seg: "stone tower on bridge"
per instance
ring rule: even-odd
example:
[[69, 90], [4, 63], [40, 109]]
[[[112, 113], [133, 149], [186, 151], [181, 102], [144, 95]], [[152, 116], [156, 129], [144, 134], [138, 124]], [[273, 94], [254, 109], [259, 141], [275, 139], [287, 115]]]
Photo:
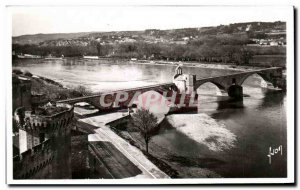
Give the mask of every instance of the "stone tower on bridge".
[[197, 89], [195, 89], [196, 75], [184, 74], [183, 75], [183, 71], [182, 67], [178, 66], [177, 66], [175, 70], [175, 74], [173, 78], [173, 81], [175, 85], [176, 85], [179, 92], [179, 93], [183, 93], [190, 94], [195, 93]]

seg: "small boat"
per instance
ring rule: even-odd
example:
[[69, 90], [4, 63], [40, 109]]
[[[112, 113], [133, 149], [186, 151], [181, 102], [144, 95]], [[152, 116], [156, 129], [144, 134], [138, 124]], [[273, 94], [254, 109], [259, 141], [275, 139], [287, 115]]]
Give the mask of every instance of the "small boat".
[[282, 91], [282, 89], [278, 87], [271, 86], [265, 89], [268, 89], [266, 90], [278, 91]]
[[38, 59], [42, 57], [38, 55], [24, 54], [20, 54], [22, 55], [17, 55], [17, 58], [24, 59], [30, 58], [33, 59]]
[[83, 59], [99, 59], [99, 56], [83, 56]]
[[27, 58], [23, 55], [17, 55], [17, 58], [24, 59], [22, 58]]

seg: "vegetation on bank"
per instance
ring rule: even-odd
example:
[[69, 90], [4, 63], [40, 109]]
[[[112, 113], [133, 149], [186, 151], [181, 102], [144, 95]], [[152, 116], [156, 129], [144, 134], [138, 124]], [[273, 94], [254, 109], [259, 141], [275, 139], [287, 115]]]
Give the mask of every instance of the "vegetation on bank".
[[149, 142], [151, 139], [153, 135], [153, 132], [158, 125], [158, 120], [156, 116], [148, 110], [143, 108], [141, 109], [137, 109], [136, 113], [134, 113], [131, 115], [132, 119], [132, 126], [136, 128], [144, 139], [146, 147], [146, 151], [148, 154], [148, 148]]
[[233, 63], [238, 65], [251, 63], [250, 60], [257, 55], [286, 55], [286, 47], [281, 45], [286, 44], [286, 23], [278, 21], [276, 22], [257, 22], [237, 23], [212, 27], [193, 28], [189, 28], [166, 30], [151, 29], [143, 31], [98, 32], [71, 34], [55, 34], [45, 34], [26, 36], [13, 37], [13, 41], [12, 50], [17, 54], [30, 54], [46, 56], [50, 54], [54, 56], [76, 57], [85, 55], [89, 55], [128, 59], [132, 58], [154, 60], [187, 61], [226, 63]]
[[140, 133], [136, 128], [132, 127], [132, 122], [128, 122], [128, 123], [117, 125], [119, 126], [111, 127], [111, 128], [115, 133], [124, 139], [131, 144], [131, 145], [136, 147], [143, 152], [144, 155], [161, 170], [166, 173], [166, 174], [172, 178], [179, 178], [179, 173], [162, 159], [155, 156], [146, 151], [145, 147], [143, 146], [141, 146], [141, 144], [138, 139], [133, 138], [131, 135], [133, 133]]
[[101, 45], [98, 43], [91, 43], [85, 47], [81, 46], [53, 46], [25, 45], [13, 44], [13, 50], [17, 53], [23, 53], [46, 56], [50, 54], [54, 56], [59, 56], [63, 55], [66, 57], [73, 57], [85, 55], [92, 55], [105, 56], [113, 58], [124, 58], [128, 59], [132, 58], [177, 61], [191, 61], [225, 63], [233, 63], [239, 65], [247, 65], [255, 55], [285, 55], [286, 51], [285, 46], [270, 46], [266, 47], [262, 46], [247, 46], [249, 39], [246, 35], [222, 35], [212, 36], [208, 35], [197, 39], [189, 41], [187, 44], [152, 43], [147, 43], [142, 41], [136, 42], [129, 42], [118, 44], [111, 44]]
[[32, 83], [32, 87], [31, 87], [33, 95], [34, 94], [45, 94], [45, 98], [49, 101], [55, 101], [84, 96], [91, 94], [91, 90], [90, 92], [85, 86], [79, 86], [73, 89], [69, 89], [64, 87], [59, 83], [53, 80], [43, 77], [39, 76], [35, 76], [29, 72], [27, 71], [22, 71], [18, 69], [13, 69], [13, 74], [30, 79]]

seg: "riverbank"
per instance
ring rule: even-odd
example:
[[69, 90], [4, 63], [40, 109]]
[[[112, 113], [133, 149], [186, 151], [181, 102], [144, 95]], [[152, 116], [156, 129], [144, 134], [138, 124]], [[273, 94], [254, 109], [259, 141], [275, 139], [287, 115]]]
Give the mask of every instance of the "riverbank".
[[[110, 58], [90, 59], [85, 59], [81, 58], [81, 60], [94, 61], [100, 61], [106, 63], [112, 62], [115, 64], [131, 63], [131, 64], [152, 65], [157, 65], [170, 66], [172, 67], [180, 65], [186, 67], [202, 68], [211, 69], [223, 70], [242, 71], [240, 72], [258, 69], [266, 68], [266, 66], [264, 65], [255, 64], [245, 65], [237, 65], [233, 63], [228, 63], [208, 62], [187, 61], [177, 61], [157, 60], [141, 60], [143, 59], [137, 60], [124, 59], [116, 58]], [[272, 67], [272, 65], [268, 65], [267, 67]]]
[[[165, 178], [170, 178], [154, 164], [150, 161], [147, 158], [140, 150], [130, 144], [111, 130], [111, 126], [114, 121], [122, 119], [127, 116], [127, 113], [117, 112], [113, 112], [115, 113], [104, 114], [96, 116], [80, 119], [78, 121], [86, 123], [95, 127], [94, 133], [89, 135], [88, 138], [89, 143], [94, 142], [109, 142], [117, 149], [119, 153], [125, 156], [128, 160], [143, 172], [136, 176], [132, 176], [132, 178], [156, 178], [160, 179]], [[123, 171], [127, 166], [119, 167], [119, 171]]]
[[[178, 61], [156, 60], [134, 60], [118, 58], [109, 58], [89, 59], [85, 59], [81, 57], [65, 57], [65, 58], [57, 60], [38, 59], [32, 60], [32, 61], [37, 63], [45, 61], [58, 61], [65, 62], [77, 60], [91, 62], [98, 62], [106, 64], [108, 64], [112, 63], [117, 65], [120, 64], [128, 63], [133, 64], [152, 65], [156, 65], [173, 66], [181, 65], [185, 67], [193, 67], [202, 68], [226, 70], [241, 71], [245, 71], [253, 69], [260, 69], [264, 66], [252, 65], [237, 65], [233, 63], [227, 63], [207, 62], [185, 61]], [[14, 59], [16, 63], [24, 61], [23, 59]]]
[[[223, 162], [218, 160], [204, 157], [202, 158], [190, 158], [181, 156], [180, 153], [171, 152], [167, 148], [162, 146], [154, 140], [150, 142], [149, 153], [145, 152], [145, 147], [143, 139], [137, 131], [132, 130], [128, 124], [126, 119], [118, 124], [106, 125], [104, 124], [109, 123], [113, 120], [124, 117], [125, 113], [119, 112], [101, 115], [96, 114], [91, 117], [80, 119], [80, 123], [86, 123], [97, 128], [92, 129], [96, 134], [89, 134], [89, 141], [103, 141], [115, 143], [117, 147], [121, 145], [124, 146], [127, 151], [133, 148], [129, 147], [135, 147], [134, 153], [129, 153], [136, 159], [140, 159], [145, 156], [149, 160], [162, 171], [172, 178], [183, 178], [216, 177], [222, 177], [208, 168], [212, 167]], [[192, 132], [199, 134], [199, 129], [203, 134], [203, 138], [199, 143], [207, 141], [212, 148], [215, 145], [223, 145], [222, 149], [231, 148], [233, 139], [229, 137], [226, 139], [226, 135], [231, 134], [221, 125], [219, 125], [211, 119], [201, 115], [199, 119], [203, 119], [197, 126], [193, 125], [194, 129]], [[158, 132], [159, 133], [167, 129], [176, 129], [178, 126], [172, 126], [169, 121], [163, 121]], [[183, 115], [167, 116], [169, 120], [180, 123], [179, 120], [183, 120], [181, 116], [187, 117], [195, 115], [185, 114]], [[79, 108], [77, 106], [75, 110], [77, 114], [88, 114], [88, 112], [94, 113], [94, 110], [85, 110], [83, 113], [84, 108]], [[189, 137], [187, 132], [178, 130], [178, 132], [189, 141], [195, 141], [194, 137]], [[188, 125], [186, 129], [190, 131], [190, 123], [185, 123]], [[214, 134], [215, 131], [220, 131], [216, 134]], [[127, 141], [127, 145], [125, 146], [125, 141]], [[121, 141], [119, 138], [125, 139]], [[114, 138], [114, 142], [110, 140]], [[191, 118], [187, 119], [191, 121]], [[139, 163], [145, 163], [143, 161]], [[198, 129], [198, 131], [194, 130]]]
[[[138, 148], [154, 163], [163, 171], [173, 178], [197, 178], [218, 177], [222, 176], [212, 170], [215, 166], [222, 165], [224, 161], [206, 156], [207, 152], [212, 151], [225, 151], [232, 148], [234, 146], [235, 136], [223, 126], [205, 114], [176, 114], [165, 117], [167, 118], [159, 125], [160, 129], [150, 142], [149, 145], [149, 154], [145, 150], [145, 144], [143, 139], [137, 131], [135, 131], [131, 128], [129, 123], [113, 127], [112, 130], [127, 141], [132, 145]], [[163, 146], [160, 142], [161, 138], [168, 141], [169, 147], [174, 140], [177, 147], [182, 143], [183, 148], [187, 144], [202, 145], [202, 149], [198, 155], [182, 156], [181, 152], [173, 152], [172, 148]], [[177, 139], [173, 139], [173, 135], [168, 137], [170, 131], [177, 133], [181, 140]], [[186, 151], [192, 151], [192, 149]]]
[[35, 75], [29, 72], [29, 71], [17, 69], [13, 69], [12, 74], [13, 72], [14, 76], [21, 77], [31, 80], [31, 89], [33, 94], [44, 94], [45, 98], [48, 102], [61, 100], [71, 98], [80, 97], [91, 93], [83, 86], [79, 86], [75, 88], [68, 88], [56, 81], [43, 76]]
[[[177, 170], [161, 159], [151, 154], [147, 153], [145, 149], [143, 148], [144, 146], [143, 139], [139, 137], [138, 136], [139, 140], [138, 142], [136, 138], [135, 140], [130, 134], [130, 132], [126, 133], [127, 132], [118, 129], [118, 127], [111, 127], [112, 131], [125, 140], [133, 146], [137, 148], [153, 163], [161, 170], [166, 173], [166, 174], [172, 178], [179, 178], [179, 174]], [[139, 135], [138, 133], [137, 135]]]
[[183, 61], [175, 62], [170, 61], [154, 60], [153, 61], [149, 60], [138, 60], [134, 61], [130, 61], [130, 63], [138, 64], [153, 65], [175, 66], [180, 65], [186, 67], [204, 68], [211, 69], [225, 70], [240, 71], [242, 72], [245, 71], [257, 69], [261, 69], [261, 67], [253, 66], [247, 66], [230, 64], [209, 62], [205, 63], [195, 62], [187, 62]]
[[128, 63], [132, 64], [153, 65], [157, 65], [170, 66], [172, 67], [180, 65], [186, 67], [206, 68], [209, 69], [227, 70], [240, 71], [245, 71], [253, 69], [261, 69], [262, 67], [255, 66], [251, 65], [248, 66], [244, 65], [236, 65], [232, 63], [223, 63], [209, 62], [183, 61], [176, 61], [156, 60], [135, 60], [125, 59], [113, 58], [109, 58], [101, 59], [103, 58], [97, 59], [82, 59], [81, 57], [81, 60], [94, 61], [100, 61], [106, 63], [112, 62], [115, 64], [119, 64]]

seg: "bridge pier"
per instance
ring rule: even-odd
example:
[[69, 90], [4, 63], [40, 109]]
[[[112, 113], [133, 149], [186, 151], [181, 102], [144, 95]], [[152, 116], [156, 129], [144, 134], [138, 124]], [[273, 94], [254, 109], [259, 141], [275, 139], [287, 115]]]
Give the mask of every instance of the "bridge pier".
[[230, 86], [227, 90], [227, 92], [230, 98], [232, 98], [234, 100], [243, 100], [243, 87], [239, 85], [234, 84]]

